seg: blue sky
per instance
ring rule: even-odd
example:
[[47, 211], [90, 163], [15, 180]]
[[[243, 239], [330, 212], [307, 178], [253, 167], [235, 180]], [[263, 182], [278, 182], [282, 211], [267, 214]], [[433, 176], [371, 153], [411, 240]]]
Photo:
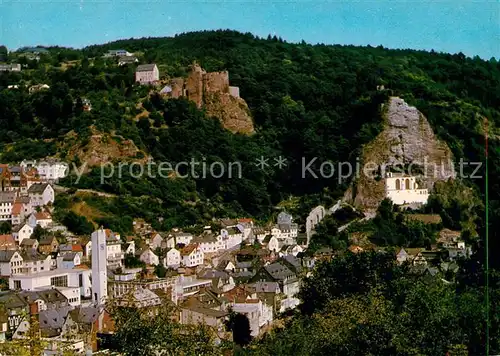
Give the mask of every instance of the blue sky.
[[178, 33], [196, 30], [227, 28], [264, 36], [275, 34], [291, 42], [303, 40], [310, 43], [370, 45], [381, 45], [391, 48], [405, 48], [424, 49], [455, 53], [462, 52], [469, 56], [478, 55], [483, 58], [500, 57], [500, 0], [464, 1], [398, 1], [392, 0], [366, 1], [298, 0], [294, 1], [274, 0], [249, 1], [181, 0], [174, 1], [160, 0], [0, 0], [0, 42], [12, 49], [29, 45], [57, 45], [77, 47], [131, 37], [168, 36]]

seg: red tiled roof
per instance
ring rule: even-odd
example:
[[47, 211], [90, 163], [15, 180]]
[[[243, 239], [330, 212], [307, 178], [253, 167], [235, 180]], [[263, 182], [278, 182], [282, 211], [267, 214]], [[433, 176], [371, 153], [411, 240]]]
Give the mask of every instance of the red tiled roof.
[[12, 235], [13, 234], [6, 234], [4, 235], [0, 235], [0, 249], [4, 249], [10, 247], [15, 246], [15, 241]]
[[38, 220], [49, 220], [51, 219], [51, 215], [49, 213], [43, 212], [39, 212], [41, 213], [35, 213], [35, 218]]
[[181, 255], [188, 255], [192, 253], [198, 246], [197, 244], [191, 244], [186, 246], [180, 251], [181, 253]]
[[81, 265], [74, 266], [73, 269], [77, 269], [88, 270], [89, 268], [88, 266], [84, 264], [79, 264]]
[[242, 223], [249, 223], [253, 222], [253, 219], [249, 218], [242, 218], [237, 220], [239, 221], [237, 222]]
[[79, 244], [73, 244], [72, 247], [72, 251], [75, 252], [83, 252], [83, 249], [81, 245]]
[[19, 202], [15, 202], [13, 205], [12, 210], [12, 215], [17, 215], [21, 214], [23, 208], [23, 204]]

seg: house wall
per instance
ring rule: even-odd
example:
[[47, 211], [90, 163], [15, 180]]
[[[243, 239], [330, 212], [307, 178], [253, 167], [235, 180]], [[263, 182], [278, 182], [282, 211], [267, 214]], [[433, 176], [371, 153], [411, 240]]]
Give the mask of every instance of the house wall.
[[187, 267], [194, 267], [203, 264], [204, 259], [204, 255], [201, 249], [197, 249], [193, 250], [191, 254], [182, 257], [182, 264]]
[[108, 244], [106, 245], [107, 255], [106, 255], [108, 266], [112, 268], [117, 268], [122, 266], [123, 264], [122, 260], [124, 259], [124, 255], [121, 248], [121, 244], [119, 243], [111, 243], [113, 244]]
[[140, 257], [140, 260], [149, 265], [153, 265], [155, 266], [159, 264], [159, 258], [150, 250], [143, 252]]
[[419, 189], [415, 177], [386, 177], [386, 197], [391, 199], [395, 205], [399, 205], [413, 203], [421, 203], [426, 204], [428, 199], [429, 194], [427, 189]]
[[145, 83], [151, 83], [159, 80], [159, 71], [156, 65], [152, 71], [146, 71], [136, 72], [136, 82]]
[[257, 337], [260, 332], [260, 308], [258, 303], [233, 303], [232, 308], [234, 312], [246, 315], [249, 321], [251, 332], [251, 337]]
[[218, 251], [221, 249], [223, 249], [223, 247], [222, 243], [219, 243], [219, 241], [215, 241], [213, 242], [201, 242], [199, 246], [201, 250], [205, 253], [213, 253]]
[[36, 167], [41, 180], [50, 181], [56, 181], [60, 179], [60, 178], [64, 178], [67, 174], [69, 169], [67, 165], [63, 163], [56, 163], [40, 162]]
[[74, 306], [72, 307], [77, 307], [81, 305], [81, 301], [80, 288], [76, 287], [70, 288], [59, 288], [55, 288], [62, 293], [68, 300], [69, 305]]
[[175, 249], [172, 249], [167, 252], [165, 260], [165, 265], [168, 267], [176, 267], [180, 265], [181, 261], [181, 256], [179, 251]]
[[212, 327], [216, 328], [218, 330], [222, 330], [224, 326], [222, 320], [217, 318], [200, 313], [187, 309], [181, 309], [181, 324], [189, 325], [190, 324], [205, 324]]
[[11, 202], [4, 202], [0, 203], [0, 221], [8, 221], [12, 220], [12, 211], [13, 203]]
[[[193, 236], [189, 234], [183, 235], [185, 234], [178, 236], [175, 237], [175, 243], [178, 244], [182, 244], [187, 245], [192, 241], [193, 237]], [[172, 247], [174, 247], [173, 245]]]
[[242, 233], [230, 234], [229, 233], [226, 229], [221, 229], [221, 234], [222, 240], [224, 244], [224, 249], [228, 250], [240, 245], [242, 243], [243, 239], [243, 235]]
[[230, 95], [232, 95], [234, 97], [239, 98], [240, 96], [240, 94], [239, 87], [231, 86], [229, 86], [229, 91]]
[[16, 233], [13, 233], [13, 236], [16, 242], [17, 242], [20, 244], [25, 239], [30, 238], [33, 232], [33, 228], [30, 225], [26, 224]]
[[161, 244], [163, 240], [161, 236], [158, 233], [157, 236], [156, 234], [152, 240], [150, 245], [153, 250], [159, 247], [161, 247]]
[[20, 273], [23, 265], [23, 260], [20, 254], [18, 253], [14, 253], [10, 261], [6, 262], [1, 262], [0, 265], [0, 275], [5, 276], [9, 276], [14, 273], [16, 274]]
[[274, 236], [269, 240], [268, 247], [268, 249], [271, 251], [278, 252], [280, 248], [278, 239]]
[[54, 191], [53, 189], [49, 184], [42, 194], [38, 194], [38, 193], [34, 194], [30, 194], [30, 202], [33, 208], [34, 207], [46, 205], [50, 202], [51, 203], [55, 202], [54, 201]]

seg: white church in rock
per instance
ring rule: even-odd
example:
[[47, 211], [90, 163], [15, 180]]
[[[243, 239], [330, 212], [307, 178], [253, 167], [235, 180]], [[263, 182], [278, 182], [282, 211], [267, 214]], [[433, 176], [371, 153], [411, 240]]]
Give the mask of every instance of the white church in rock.
[[402, 174], [403, 173], [394, 173], [388, 172], [385, 179], [386, 197], [391, 199], [394, 204], [399, 205], [412, 204], [417, 203], [426, 204], [429, 196], [428, 189], [421, 189], [416, 181], [416, 177]]

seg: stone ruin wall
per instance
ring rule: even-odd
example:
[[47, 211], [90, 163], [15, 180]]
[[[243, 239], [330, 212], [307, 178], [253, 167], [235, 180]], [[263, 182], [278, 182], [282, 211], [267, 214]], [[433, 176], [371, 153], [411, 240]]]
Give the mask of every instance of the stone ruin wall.
[[171, 86], [172, 90], [170, 94], [171, 97], [176, 99], [181, 97], [184, 96], [184, 79], [182, 78], [174, 78], [171, 82]]
[[185, 83], [186, 95], [188, 99], [192, 101], [196, 104], [198, 108], [201, 108], [203, 101], [203, 78], [206, 73], [198, 65], [194, 65], [191, 72], [188, 77]]
[[205, 93], [212, 93], [216, 92], [229, 93], [229, 76], [228, 71], [223, 71], [221, 72], [210, 72], [205, 74], [203, 78], [203, 85]]

